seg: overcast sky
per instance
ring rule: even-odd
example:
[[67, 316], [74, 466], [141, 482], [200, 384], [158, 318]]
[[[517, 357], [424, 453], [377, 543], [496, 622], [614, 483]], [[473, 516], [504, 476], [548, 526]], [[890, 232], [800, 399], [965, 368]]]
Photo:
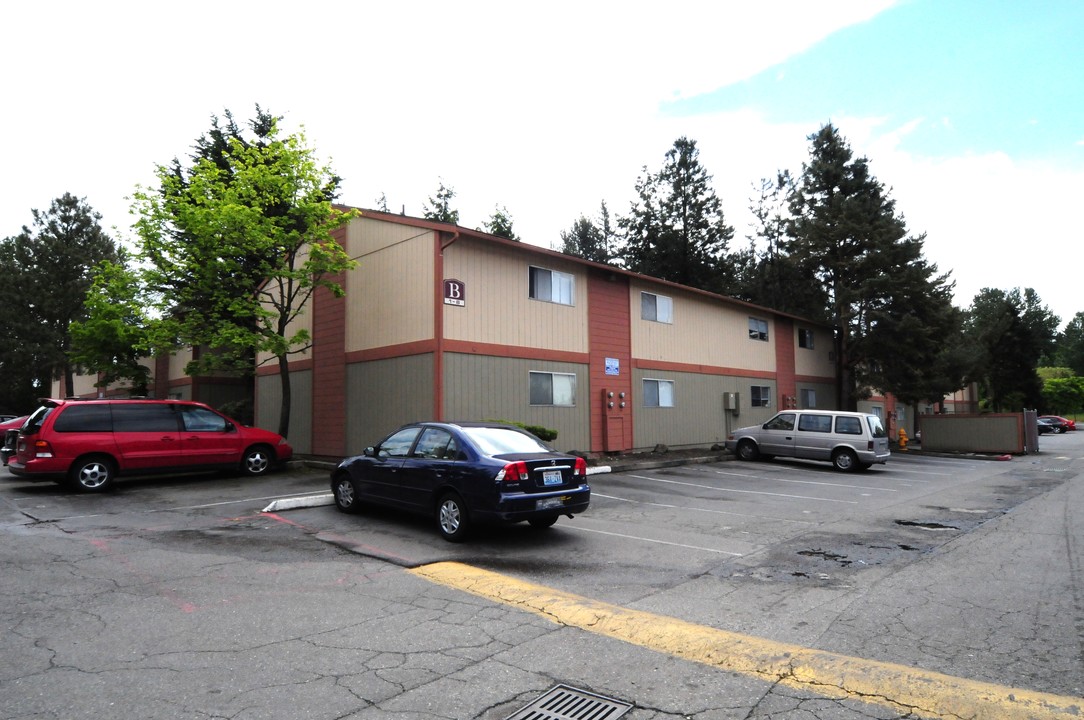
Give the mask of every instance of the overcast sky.
[[87, 199], [118, 238], [131, 238], [128, 198], [138, 184], [152, 185], [154, 165], [185, 157], [215, 115], [229, 108], [240, 121], [253, 117], [255, 103], [284, 118], [287, 132], [303, 129], [310, 143], [343, 179], [341, 202], [372, 208], [383, 193], [391, 210], [419, 216], [441, 181], [455, 190], [461, 225], [479, 228], [498, 207], [506, 207], [522, 240], [550, 248], [581, 214], [593, 216], [604, 199], [614, 215], [626, 215], [643, 167], [656, 172], [677, 137], [694, 138], [736, 236], [732, 249], [746, 245], [752, 186], [782, 168], [798, 173], [808, 157], [808, 136], [831, 121], [885, 184], [913, 234], [926, 234], [925, 255], [956, 281], [956, 304], [966, 308], [980, 288], [1033, 288], [1064, 323], [1083, 310], [1080, 215], [1084, 202], [1084, 3], [1077, 0], [904, 0], [709, 2], [323, 2], [230, 1], [98, 2], [62, 1], [0, 5], [3, 165], [0, 175], [0, 237], [12, 236], [65, 191]]

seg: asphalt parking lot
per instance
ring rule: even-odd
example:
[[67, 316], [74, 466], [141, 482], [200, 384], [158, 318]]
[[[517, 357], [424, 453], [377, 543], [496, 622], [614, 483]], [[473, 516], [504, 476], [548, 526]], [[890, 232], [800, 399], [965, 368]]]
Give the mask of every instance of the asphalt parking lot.
[[[525, 526], [488, 529], [464, 546], [442, 542], [429, 521], [378, 511], [348, 517], [317, 500], [327, 493], [326, 473], [297, 469], [255, 483], [237, 477], [129, 480], [107, 497], [72, 496], [53, 486], [6, 482], [0, 488], [6, 632], [0, 662], [0, 714], [7, 717], [401, 717], [506, 718], [559, 683], [628, 702], [630, 718], [1073, 717], [1083, 693], [1079, 559], [1082, 434], [1044, 440], [1042, 455], [1003, 463], [906, 455], [865, 473], [841, 475], [824, 466], [799, 462], [723, 463], [635, 468], [592, 476], [594, 500], [588, 513], [539, 533]], [[278, 499], [312, 499], [293, 508], [269, 509]]]

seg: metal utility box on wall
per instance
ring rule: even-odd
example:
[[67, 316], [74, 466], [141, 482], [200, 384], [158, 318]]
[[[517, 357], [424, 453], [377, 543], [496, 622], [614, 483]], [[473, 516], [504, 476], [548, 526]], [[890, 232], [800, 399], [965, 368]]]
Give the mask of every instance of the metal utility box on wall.
[[740, 394], [737, 392], [723, 392], [723, 406], [724, 410], [729, 411], [735, 415], [739, 415], [740, 403]]

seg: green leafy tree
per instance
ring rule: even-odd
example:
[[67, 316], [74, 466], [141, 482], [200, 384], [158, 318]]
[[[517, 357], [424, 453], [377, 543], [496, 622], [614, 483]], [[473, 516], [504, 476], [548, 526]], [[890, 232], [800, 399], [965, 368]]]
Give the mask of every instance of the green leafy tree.
[[518, 242], [522, 240], [514, 233], [513, 224], [513, 220], [506, 207], [496, 207], [493, 214], [485, 224], [483, 229], [487, 232], [493, 235]]
[[71, 327], [72, 341], [72, 360], [99, 377], [95, 386], [106, 388], [128, 379], [132, 395], [147, 395], [150, 369], [140, 361], [152, 351], [148, 344], [147, 329], [151, 323], [145, 311], [148, 301], [142, 294], [138, 276], [130, 270], [123, 253], [119, 263], [102, 263], [86, 298], [87, 316], [85, 320], [73, 322]]
[[793, 262], [820, 282], [828, 302], [825, 314], [836, 328], [839, 407], [853, 410], [859, 398], [873, 389], [910, 393], [928, 383], [920, 377], [923, 364], [931, 361], [952, 326], [951, 289], [947, 274], [938, 275], [936, 266], [926, 262], [922, 255], [924, 236], [910, 237], [905, 223], [881, 183], [872, 176], [866, 158], [855, 158], [848, 144], [833, 126], [827, 125], [811, 136], [810, 158], [789, 198], [788, 238], [785, 248]]
[[728, 245], [733, 236], [733, 228], [726, 223], [720, 202], [711, 186], [711, 177], [701, 164], [695, 141], [680, 137], [666, 154], [662, 169], [656, 173], [649, 173], [646, 167], [636, 186], [638, 200], [631, 205], [630, 215], [618, 221], [625, 237], [624, 263], [628, 269], [685, 285], [715, 292], [729, 293], [734, 285], [728, 258]]
[[977, 353], [970, 377], [978, 383], [983, 404], [994, 411], [1018, 411], [1026, 407], [1038, 407], [1042, 401], [1042, 386], [1037, 370], [1049, 341], [1043, 332], [1055, 332], [1043, 323], [1049, 322], [1038, 303], [1038, 297], [1031, 288], [1023, 293], [1018, 289], [1010, 291], [986, 288], [976, 295], [969, 309], [965, 332], [968, 341]]
[[445, 187], [442, 178], [439, 182], [439, 187], [435, 197], [430, 197], [423, 207], [423, 218], [440, 222], [455, 224], [459, 224], [459, 211], [451, 207], [451, 202], [456, 194], [452, 187]]
[[618, 238], [606, 203], [602, 200], [597, 222], [582, 215], [575, 221], [570, 229], [560, 233], [562, 244], [559, 248], [561, 252], [595, 262], [606, 264], [611, 264], [618, 260]]
[[1071, 368], [1077, 376], [1084, 376], [1084, 312], [1078, 312], [1067, 324], [1065, 328], [1058, 334], [1056, 342], [1055, 363], [1060, 366]]
[[[27, 381], [37, 393], [46, 394], [53, 379], [62, 379], [62, 393], [73, 396], [75, 367], [69, 358], [71, 343], [70, 325], [85, 316], [85, 298], [100, 262], [117, 260], [117, 247], [100, 225], [101, 216], [85, 200], [66, 193], [53, 201], [47, 211], [32, 210], [33, 228], [23, 227], [21, 234], [4, 241], [5, 268], [11, 268], [4, 279], [19, 293], [4, 304], [3, 315], [9, 315], [9, 337], [17, 340], [4, 353], [6, 357], [2, 362], [5, 372], [11, 371], [24, 385]], [[35, 369], [30, 377], [19, 366]]]
[[1084, 407], [1084, 378], [1077, 376], [1053, 378], [1044, 381], [1042, 391], [1042, 407], [1047, 413], [1063, 415], [1075, 412]]
[[824, 287], [812, 273], [801, 267], [795, 257], [785, 252], [789, 216], [788, 201], [796, 183], [788, 171], [780, 171], [774, 179], [764, 178], [754, 188], [756, 194], [749, 204], [756, 222], [747, 249], [735, 253], [733, 257], [736, 280], [733, 295], [759, 305], [823, 322], [828, 320], [826, 313], [829, 303]]
[[[257, 138], [247, 142], [226, 131], [221, 154], [198, 155], [188, 170], [158, 166], [158, 189], [138, 188], [133, 205], [140, 245], [140, 274], [147, 296], [156, 302], [150, 343], [158, 349], [174, 342], [194, 347], [208, 346], [215, 352], [203, 354], [207, 360], [237, 365], [237, 359], [263, 353], [277, 361], [282, 388], [279, 433], [288, 435], [291, 401], [289, 358], [312, 345], [308, 332], [293, 325], [318, 287], [343, 295], [337, 276], [355, 265], [331, 234], [354, 216], [331, 207], [341, 179], [319, 162], [302, 133], [281, 137], [277, 118], [262, 115], [257, 107], [258, 116], [252, 127]], [[211, 147], [218, 147], [215, 136], [210, 137]]]

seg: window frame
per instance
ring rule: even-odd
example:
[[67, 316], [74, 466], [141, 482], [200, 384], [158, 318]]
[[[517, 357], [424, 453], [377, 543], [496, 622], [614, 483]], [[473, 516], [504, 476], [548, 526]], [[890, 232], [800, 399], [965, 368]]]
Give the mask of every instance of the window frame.
[[[673, 300], [672, 297], [659, 294], [647, 291], [641, 291], [641, 319], [652, 322], [656, 322], [664, 324], [673, 324], [674, 318]], [[652, 298], [651, 309], [653, 317], [649, 317], [645, 303], [648, 298]], [[660, 317], [660, 305], [665, 308], [664, 317]]]
[[[648, 378], [646, 377], [642, 379], [641, 387], [643, 395], [643, 399], [642, 403], [644, 408], [657, 408], [659, 409], [676, 407], [676, 381], [662, 378]], [[664, 387], [668, 387], [668, 404], [663, 403], [664, 399], [662, 389]], [[648, 384], [653, 382], [655, 388], [654, 393], [648, 392]], [[650, 404], [649, 400], [654, 398], [656, 404]]]
[[815, 336], [813, 329], [805, 328], [798, 328], [798, 347], [800, 348], [813, 350], [815, 346], [814, 341]]
[[751, 407], [771, 407], [771, 397], [772, 393], [771, 386], [750, 385], [750, 399]]
[[816, 409], [816, 393], [815, 389], [807, 388], [799, 389], [799, 405], [801, 409]]
[[[531, 407], [576, 407], [577, 377], [576, 373], [571, 373], [552, 371], [542, 371], [530, 370], [528, 380], [528, 402]], [[548, 394], [550, 402], [536, 402], [534, 376], [548, 376], [549, 380]], [[569, 403], [555, 402], [559, 399], [555, 391], [554, 379], [558, 377], [570, 379], [567, 392]]]
[[767, 342], [769, 339], [769, 324], [767, 320], [751, 316], [748, 318], [749, 324], [749, 339], [754, 340]]
[[[528, 297], [533, 300], [566, 306], [575, 306], [575, 278], [573, 274], [534, 265], [528, 265]], [[568, 302], [564, 301], [564, 291], [567, 285]], [[542, 287], [546, 288], [544, 295], [540, 292]], [[541, 279], [545, 273], [546, 283]], [[555, 293], [558, 297], [554, 298]]]

